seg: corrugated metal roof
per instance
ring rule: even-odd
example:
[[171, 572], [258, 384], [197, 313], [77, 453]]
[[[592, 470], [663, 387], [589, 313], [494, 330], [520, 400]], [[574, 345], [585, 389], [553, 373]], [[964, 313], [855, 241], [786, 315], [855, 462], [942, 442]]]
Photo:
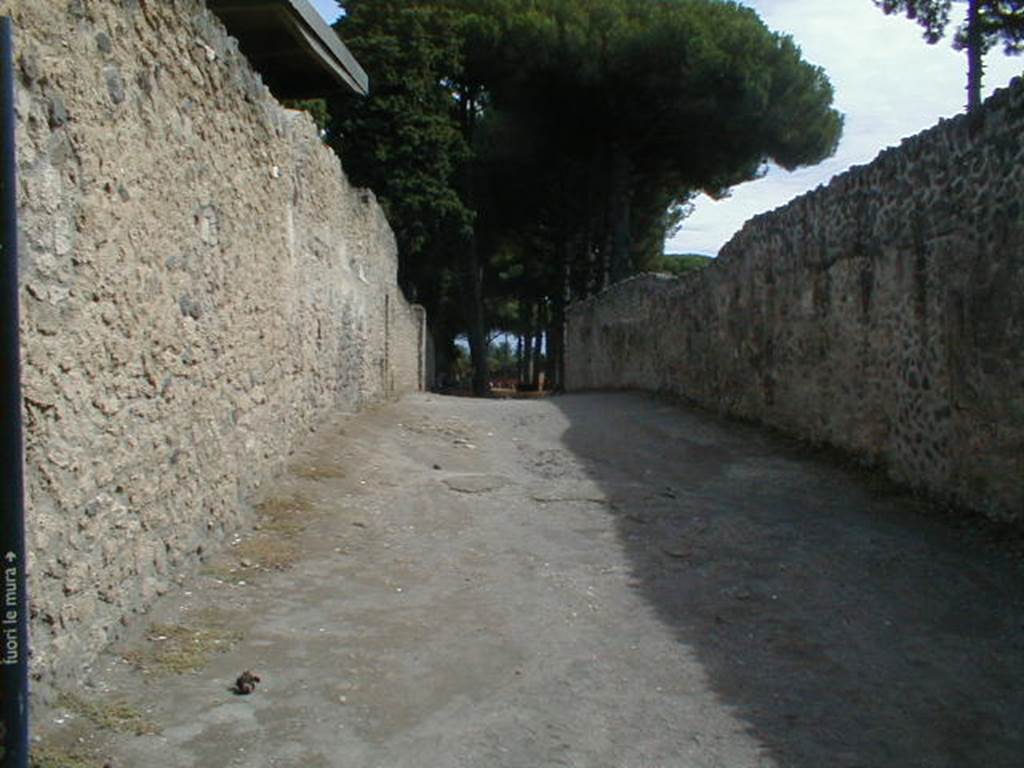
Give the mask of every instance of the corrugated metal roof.
[[365, 96], [369, 90], [368, 76], [335, 33], [306, 0], [207, 0], [207, 5], [224, 23], [229, 33], [239, 41], [240, 48], [274, 94], [281, 99], [298, 99], [318, 97], [349, 88]]

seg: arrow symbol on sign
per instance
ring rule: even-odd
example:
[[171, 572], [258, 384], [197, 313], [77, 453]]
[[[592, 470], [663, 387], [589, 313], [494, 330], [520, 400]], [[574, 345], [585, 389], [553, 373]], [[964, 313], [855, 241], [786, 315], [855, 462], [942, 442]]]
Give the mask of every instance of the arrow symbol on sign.
[[8, 562], [12, 562], [16, 560], [17, 556], [13, 552], [10, 552], [6, 553], [5, 558]]

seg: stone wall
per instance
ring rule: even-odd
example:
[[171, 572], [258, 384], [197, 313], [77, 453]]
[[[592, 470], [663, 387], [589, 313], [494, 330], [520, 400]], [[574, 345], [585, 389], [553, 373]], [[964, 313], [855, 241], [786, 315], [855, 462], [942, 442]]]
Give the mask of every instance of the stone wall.
[[1024, 523], [1024, 142], [1024, 84], [1019, 80], [990, 99], [979, 114], [946, 121], [776, 211], [750, 220], [707, 270], [678, 280], [643, 275], [569, 310], [566, 381], [571, 389], [627, 387], [674, 393], [721, 412], [755, 420], [817, 443], [832, 444], [886, 468], [896, 480], [999, 519]]
[[396, 251], [392, 234], [371, 192], [353, 189], [307, 116], [283, 109], [269, 94], [217, 20], [196, 0], [6, 0], [3, 10], [14, 18], [17, 39], [22, 317], [33, 661], [36, 677], [73, 673], [116, 633], [125, 616], [144, 607], [215, 543], [247, 519], [247, 496], [282, 464], [292, 446], [332, 406], [350, 410], [421, 386], [424, 313], [406, 303], [396, 286]]

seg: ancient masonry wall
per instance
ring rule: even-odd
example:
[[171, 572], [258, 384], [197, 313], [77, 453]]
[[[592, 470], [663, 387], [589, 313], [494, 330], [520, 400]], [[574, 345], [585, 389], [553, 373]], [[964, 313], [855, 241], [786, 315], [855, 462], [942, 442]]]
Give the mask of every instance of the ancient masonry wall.
[[291, 447], [332, 406], [351, 410], [420, 387], [425, 320], [422, 310], [407, 305], [396, 285], [396, 253], [393, 235], [371, 193], [352, 188], [307, 116], [284, 109], [271, 97], [215, 17], [197, 0], [9, 0], [3, 10], [14, 18], [17, 40], [23, 361], [34, 675], [51, 680], [77, 672], [134, 611], [138, 612], [247, 517], [249, 495], [285, 461]]
[[1024, 84], [1019, 79], [988, 101], [979, 114], [947, 120], [782, 208], [749, 221], [707, 270], [678, 280], [644, 275], [572, 307], [568, 316], [567, 382], [570, 389], [633, 388], [674, 393], [721, 412], [761, 422], [809, 440], [840, 447], [884, 468], [898, 481], [1002, 520], [1024, 523], [1024, 141]]

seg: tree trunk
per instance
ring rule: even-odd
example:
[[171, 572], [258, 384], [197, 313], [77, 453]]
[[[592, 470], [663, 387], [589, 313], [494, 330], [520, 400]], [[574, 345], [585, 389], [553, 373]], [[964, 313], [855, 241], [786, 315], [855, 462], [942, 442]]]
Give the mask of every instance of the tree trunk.
[[517, 382], [521, 384], [524, 380], [524, 340], [522, 334], [517, 334], [517, 347], [516, 351], [517, 369]]
[[521, 337], [522, 351], [522, 356], [520, 370], [520, 378], [519, 383], [524, 385], [529, 381], [530, 375], [530, 370], [532, 351], [532, 346], [530, 342], [530, 336], [524, 332]]
[[533, 303], [526, 305], [526, 310], [525, 321], [523, 329], [524, 351], [524, 360], [522, 384], [528, 385], [533, 381], [534, 362], [533, 341], [535, 333], [536, 323], [536, 305]]
[[519, 360], [518, 371], [518, 383], [524, 385], [530, 380], [531, 372], [530, 368], [532, 355], [531, 330], [532, 304], [522, 299], [519, 304], [519, 327], [518, 356]]
[[545, 319], [544, 307], [543, 303], [538, 302], [536, 310], [535, 333], [533, 349], [533, 365], [531, 381], [532, 387], [539, 388], [540, 384], [540, 377], [542, 368], [541, 363], [541, 358], [543, 347]]
[[441, 324], [432, 328], [434, 352], [435, 374], [435, 381], [428, 383], [431, 388], [435, 387], [444, 388], [451, 386], [454, 380], [452, 370], [454, 340], [450, 331]]
[[592, 231], [588, 229], [585, 246], [586, 272], [586, 282], [584, 288], [584, 295], [589, 296], [598, 292], [600, 288], [600, 281], [598, 277], [598, 263], [596, 250], [594, 246], [592, 235]]
[[980, 0], [970, 0], [968, 14], [967, 39], [966, 51], [968, 59], [968, 75], [967, 92], [968, 96], [967, 109], [969, 113], [977, 109], [981, 103], [982, 82], [984, 69], [983, 58], [983, 50], [984, 42], [981, 29], [981, 21], [979, 5]]
[[612, 284], [612, 262], [614, 246], [614, 240], [610, 225], [609, 225], [605, 244], [601, 251], [598, 291], [598, 293], [607, 289]]
[[583, 290], [585, 296], [593, 295], [599, 292], [604, 286], [602, 249], [599, 245], [606, 228], [595, 213], [601, 209], [599, 202], [602, 196], [600, 191], [602, 181], [607, 178], [607, 174], [602, 175], [600, 157], [596, 152], [591, 162], [588, 199], [585, 217], [583, 262], [587, 273]]
[[552, 301], [548, 334], [548, 353], [547, 374], [552, 391], [560, 392], [564, 390], [565, 361], [564, 357], [565, 323], [565, 310], [572, 297], [571, 279], [572, 275], [571, 265], [574, 253], [575, 237], [564, 236], [560, 247], [561, 267], [561, 284]]
[[549, 389], [553, 391], [564, 391], [564, 348], [565, 304], [561, 297], [556, 297], [553, 302], [548, 333], [548, 353], [546, 369], [549, 383]]
[[612, 238], [612, 250], [610, 262], [611, 282], [619, 282], [629, 277], [632, 272], [631, 255], [631, 205], [629, 184], [630, 168], [630, 161], [627, 153], [621, 149], [615, 149], [611, 159], [610, 202]]
[[483, 303], [483, 288], [482, 269], [479, 264], [475, 233], [469, 245], [467, 279], [469, 283], [469, 316], [467, 320], [467, 332], [473, 369], [472, 388], [474, 396], [485, 396], [490, 393], [487, 337]]
[[[470, 355], [473, 368], [472, 387], [475, 396], [485, 396], [490, 393], [488, 362], [489, 352], [483, 298], [483, 269], [480, 261], [475, 222], [474, 229], [467, 244], [466, 266], [463, 272], [463, 296], [470, 305], [467, 320], [467, 335], [470, 347]], [[477, 107], [476, 91], [471, 90], [461, 96], [462, 128], [468, 145], [473, 146]], [[464, 172], [465, 204], [469, 210], [475, 211], [475, 180], [471, 164], [467, 164]]]

